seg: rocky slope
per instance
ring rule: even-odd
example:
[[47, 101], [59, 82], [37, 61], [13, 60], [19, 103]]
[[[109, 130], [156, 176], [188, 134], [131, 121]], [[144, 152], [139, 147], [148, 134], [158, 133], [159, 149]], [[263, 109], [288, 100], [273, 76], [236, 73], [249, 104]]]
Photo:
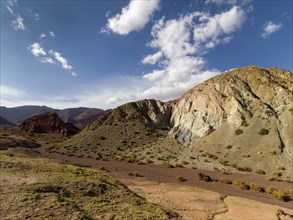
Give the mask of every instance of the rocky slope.
[[[167, 106], [162, 102], [154, 100], [140, 100], [142, 101], [128, 103], [105, 113], [96, 121], [87, 127], [79, 134], [72, 137], [71, 139], [64, 143], [65, 147], [74, 146], [79, 150], [82, 149], [88, 152], [111, 154], [119, 149], [119, 151], [123, 151], [129, 148], [133, 148], [141, 146], [148, 143], [152, 143], [156, 139], [161, 136], [165, 137], [170, 127], [171, 108]], [[88, 149], [83, 149], [86, 145]]]
[[292, 125], [293, 115], [293, 76], [292, 72], [287, 71], [275, 68], [262, 68], [251, 66], [250, 67], [240, 68], [217, 76], [195, 87], [187, 92], [178, 100], [174, 106], [171, 120], [173, 127], [169, 134], [184, 144], [188, 144], [190, 148], [207, 156], [214, 155], [223, 163], [241, 169], [241, 167], [249, 167], [255, 170], [259, 169], [263, 170], [269, 174], [286, 175], [292, 175], [293, 149], [293, 129]]
[[79, 129], [72, 124], [68, 122], [64, 122], [58, 117], [57, 113], [56, 113], [48, 112], [50, 113], [46, 113], [39, 115], [31, 117], [26, 120], [19, 126], [20, 130], [29, 132], [34, 133], [55, 133], [60, 134], [66, 136], [70, 136], [75, 134], [79, 132]]
[[293, 76], [290, 72], [278, 69], [263, 69], [256, 67], [246, 67], [225, 73], [209, 80], [191, 89], [178, 100], [175, 105], [171, 120], [174, 125], [172, 132], [181, 142], [187, 142], [207, 135], [219, 127], [224, 123], [228, 122], [236, 126], [240, 126], [242, 122], [249, 120], [255, 117], [270, 119], [274, 118], [279, 124], [278, 130], [280, 134], [280, 140], [286, 131], [282, 125], [282, 114], [288, 112], [293, 103], [292, 90], [293, 92]]
[[293, 160], [293, 129], [292, 125], [293, 109], [293, 72], [275, 68], [264, 68], [249, 66], [224, 73], [206, 81], [188, 91], [179, 99], [172, 102], [164, 103], [153, 100], [144, 100], [126, 104], [108, 112], [82, 132], [65, 143], [65, 148], [58, 149], [80, 154], [94, 156], [98, 154], [134, 161], [151, 161], [157, 163], [167, 163], [201, 168], [248, 171], [257, 171], [261, 170], [268, 175], [285, 176], [293, 176], [292, 164]]

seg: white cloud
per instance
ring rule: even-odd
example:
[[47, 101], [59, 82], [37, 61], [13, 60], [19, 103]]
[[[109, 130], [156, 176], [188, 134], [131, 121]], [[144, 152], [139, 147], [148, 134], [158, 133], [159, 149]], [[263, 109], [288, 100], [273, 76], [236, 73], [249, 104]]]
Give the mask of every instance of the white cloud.
[[49, 33], [51, 37], [55, 37], [55, 33], [52, 31], [49, 32]]
[[276, 32], [282, 28], [282, 23], [275, 23], [271, 21], [269, 21], [265, 23], [263, 27], [263, 31], [261, 35], [262, 38], [266, 39], [270, 37], [270, 35]]
[[157, 63], [163, 55], [161, 51], [157, 52], [158, 53], [148, 55], [142, 59], [144, 60], [141, 61], [141, 63], [146, 64], [151, 64], [153, 65]]
[[43, 33], [42, 33], [39, 38], [40, 39], [42, 39], [46, 37], [47, 36]]
[[55, 51], [55, 52], [51, 50], [48, 52], [53, 55], [57, 61], [59, 61], [62, 66], [62, 68], [66, 69], [67, 70], [71, 70], [74, 68], [70, 65], [69, 65], [68, 61], [63, 57], [62, 57], [60, 53]]
[[11, 22], [11, 26], [16, 30], [25, 30], [24, 20], [20, 15], [16, 15], [15, 18], [15, 20]]
[[56, 51], [50, 50], [49, 53], [51, 55], [61, 64], [61, 67], [71, 73], [72, 76], [76, 76], [77, 75], [73, 70], [73, 68], [69, 63], [66, 58], [65, 58], [61, 55], [62, 54]]
[[10, 0], [6, 2], [6, 7], [9, 12], [14, 18], [15, 19], [11, 22], [11, 26], [16, 30], [23, 30], [21, 31], [25, 30], [24, 20], [22, 16], [14, 11], [13, 6], [14, 8], [17, 2], [16, 0]]
[[175, 98], [193, 86], [213, 76], [219, 74], [219, 71], [214, 69], [207, 69], [207, 65], [203, 55], [220, 43], [229, 43], [234, 36], [230, 35], [241, 27], [245, 20], [245, 13], [239, 6], [234, 6], [229, 10], [218, 14], [212, 15], [201, 12], [195, 12], [182, 15], [177, 19], [165, 20], [164, 17], [155, 23], [152, 29], [152, 39], [147, 45], [157, 51], [153, 54], [149, 54], [142, 59], [141, 63], [146, 64], [158, 64], [159, 68], [155, 68], [152, 72], [144, 74], [142, 78], [148, 81], [152, 84], [142, 93], [142, 97], [151, 97], [166, 100]]
[[9, 11], [11, 15], [15, 15], [11, 7], [7, 5], [6, 7], [8, 11]]
[[220, 38], [222, 35], [227, 34], [234, 32], [241, 27], [244, 22], [246, 18], [245, 13], [241, 8], [237, 6], [233, 6], [230, 10], [216, 15], [212, 17], [205, 15], [201, 16], [199, 20], [203, 22], [194, 26], [194, 40], [197, 45], [202, 46], [201, 44], [206, 44], [207, 48], [211, 48], [211, 44], [213, 44], [212, 48], [213, 47], [218, 44], [227, 42], [227, 37], [223, 42]]
[[100, 32], [106, 32], [111, 30], [111, 31], [121, 35], [126, 35], [130, 32], [133, 31], [137, 31], [143, 28], [149, 21], [154, 11], [159, 9], [159, 0], [145, 0], [143, 1], [131, 0], [127, 6], [123, 8], [122, 9], [121, 13], [113, 17], [108, 19], [107, 28], [103, 28]]
[[254, 0], [208, 0], [204, 3], [209, 4], [213, 3], [219, 5], [225, 5], [223, 4], [230, 5], [245, 5], [249, 4]]
[[34, 56], [38, 57], [42, 55], [45, 56], [47, 54], [43, 48], [42, 48], [40, 44], [36, 42], [36, 43], [31, 44], [28, 48]]
[[206, 4], [213, 3], [220, 5], [223, 4], [230, 4], [235, 5], [237, 2], [237, 0], [207, 0], [206, 3]]
[[[63, 57], [60, 53], [56, 51], [50, 50], [47, 53], [46, 50], [37, 42], [36, 42], [27, 47], [27, 49], [36, 57], [38, 57], [38, 61], [42, 63], [49, 64], [56, 64], [58, 63], [61, 67], [67, 71], [73, 76], [77, 76], [77, 75], [73, 69], [72, 65], [70, 65], [66, 58]], [[40, 38], [41, 39], [43, 35], [43, 33]]]
[[34, 13], [34, 17], [36, 21], [39, 21], [40, 19], [40, 17], [38, 13]]
[[55, 64], [57, 63], [51, 58], [49, 57], [43, 57], [45, 58], [41, 58], [38, 60], [42, 63]]

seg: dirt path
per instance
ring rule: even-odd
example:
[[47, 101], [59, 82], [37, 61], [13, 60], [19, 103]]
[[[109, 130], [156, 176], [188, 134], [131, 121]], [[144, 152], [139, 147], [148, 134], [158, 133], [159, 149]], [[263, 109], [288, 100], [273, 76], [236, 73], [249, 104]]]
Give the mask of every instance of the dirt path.
[[[218, 171], [197, 170], [184, 168], [168, 168], [163, 166], [151, 164], [147, 165], [139, 165], [135, 163], [120, 162], [112, 160], [106, 161], [96, 160], [92, 158], [79, 158], [71, 156], [71, 157], [59, 154], [45, 152], [44, 146], [38, 149], [42, 156], [46, 157], [61, 163], [67, 163], [84, 166], [88, 166], [96, 168], [103, 167], [111, 172], [111, 174], [122, 180], [136, 180], [138, 177], [129, 176], [130, 172], [136, 173], [143, 177], [144, 181], [149, 181], [155, 184], [178, 184], [175, 186], [196, 187], [197, 190], [201, 189], [212, 191], [222, 195], [229, 196], [240, 197], [286, 208], [293, 210], [293, 200], [286, 202], [280, 201], [268, 194], [256, 192], [252, 190], [241, 190], [230, 185], [214, 182], [210, 183], [199, 180], [198, 175], [199, 171], [205, 173], [215, 178], [219, 179], [224, 176], [225, 177], [232, 180], [240, 179], [245, 181], [262, 185], [270, 185], [285, 189], [293, 189], [293, 184], [291, 183], [272, 181], [268, 181], [267, 177], [250, 173], [233, 173], [230, 175], [225, 175]], [[183, 182], [179, 182], [176, 178], [177, 175], [183, 176], [187, 181]]]

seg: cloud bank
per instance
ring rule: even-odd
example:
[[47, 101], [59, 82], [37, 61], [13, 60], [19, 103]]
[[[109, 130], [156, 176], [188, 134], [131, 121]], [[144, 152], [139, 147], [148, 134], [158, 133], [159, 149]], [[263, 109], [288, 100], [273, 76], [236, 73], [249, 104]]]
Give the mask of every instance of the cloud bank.
[[232, 38], [232, 33], [240, 29], [246, 19], [245, 13], [239, 6], [234, 6], [229, 10], [218, 14], [212, 15], [202, 12], [195, 12], [182, 15], [177, 19], [165, 20], [164, 17], [155, 23], [152, 29], [152, 39], [147, 45], [157, 51], [153, 54], [147, 54], [140, 63], [153, 65], [157, 64], [155, 69], [151, 72], [144, 75], [142, 77], [152, 83], [152, 86], [143, 92], [143, 96], [149, 96], [165, 100], [176, 97], [193, 86], [213, 76], [219, 74], [219, 71], [215, 69], [207, 69], [206, 60], [202, 56], [217, 45], [229, 43]]

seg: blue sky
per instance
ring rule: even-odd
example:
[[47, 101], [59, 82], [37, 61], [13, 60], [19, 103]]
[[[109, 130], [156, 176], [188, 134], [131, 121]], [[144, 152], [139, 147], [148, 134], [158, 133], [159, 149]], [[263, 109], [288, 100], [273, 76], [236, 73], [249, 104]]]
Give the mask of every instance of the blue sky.
[[57, 108], [80, 107], [112, 108], [127, 102], [147, 98], [159, 99], [163, 101], [177, 98], [197, 84], [226, 70], [251, 65], [266, 67], [278, 67], [292, 71], [292, 1], [215, 0], [199, 1], [136, 0], [132, 1], [37, 1], [3, 0], [1, 4], [1, 105], [12, 107], [22, 105], [45, 105]]

